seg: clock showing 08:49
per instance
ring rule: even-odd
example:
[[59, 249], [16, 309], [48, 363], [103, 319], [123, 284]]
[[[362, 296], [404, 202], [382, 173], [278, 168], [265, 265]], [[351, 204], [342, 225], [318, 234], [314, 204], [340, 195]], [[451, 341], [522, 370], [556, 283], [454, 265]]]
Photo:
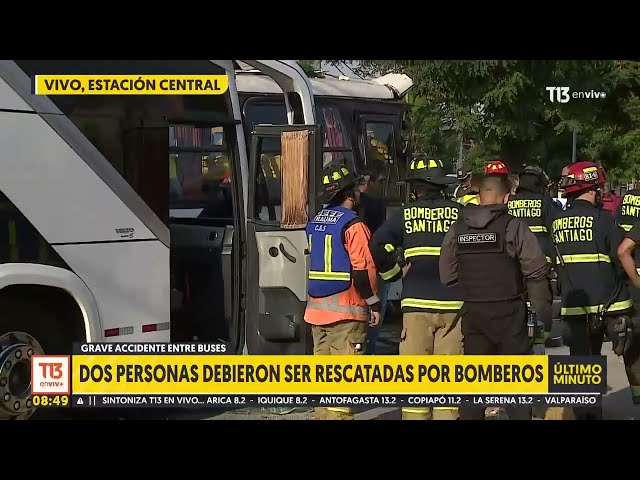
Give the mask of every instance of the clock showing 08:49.
[[47, 408], [66, 407], [70, 406], [70, 400], [68, 395], [32, 395], [32, 403], [34, 407], [41, 408]]

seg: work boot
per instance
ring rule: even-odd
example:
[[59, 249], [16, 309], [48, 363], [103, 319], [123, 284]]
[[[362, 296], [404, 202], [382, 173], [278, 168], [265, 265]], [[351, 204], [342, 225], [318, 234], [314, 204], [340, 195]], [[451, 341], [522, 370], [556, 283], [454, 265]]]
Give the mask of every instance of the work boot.
[[431, 408], [418, 407], [414, 408], [402, 408], [402, 420], [432, 420], [432, 412]]
[[576, 420], [575, 414], [572, 408], [564, 407], [548, 407], [546, 411], [544, 416], [544, 420]]
[[433, 420], [459, 420], [459, 413], [458, 408], [454, 407], [434, 407], [432, 417]]
[[334, 407], [327, 407], [327, 413], [326, 420], [354, 420], [354, 415], [350, 408], [337, 407], [333, 408]]
[[326, 420], [327, 418], [327, 412], [328, 414], [326, 407], [315, 407], [314, 410], [314, 416], [315, 420]]

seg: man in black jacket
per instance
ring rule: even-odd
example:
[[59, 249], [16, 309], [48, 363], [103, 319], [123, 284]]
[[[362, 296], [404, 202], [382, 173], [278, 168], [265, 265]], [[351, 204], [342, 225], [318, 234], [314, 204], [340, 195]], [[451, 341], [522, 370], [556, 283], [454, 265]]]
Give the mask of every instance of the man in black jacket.
[[[383, 191], [382, 187], [386, 181], [384, 175], [378, 169], [366, 169], [359, 185], [360, 195], [359, 216], [367, 226], [373, 235], [386, 220], [386, 205], [383, 199]], [[384, 318], [386, 313], [387, 299], [391, 284], [378, 274], [378, 296], [380, 303], [380, 320], [377, 326], [368, 329], [365, 353], [368, 355], [375, 355], [377, 342]]]
[[[537, 240], [524, 221], [509, 215], [506, 203], [509, 197], [510, 185], [507, 177], [503, 175], [488, 175], [483, 179], [479, 192], [480, 205], [468, 205], [463, 209], [461, 218], [445, 236], [440, 253], [439, 265], [440, 279], [443, 285], [460, 287], [464, 304], [462, 315], [462, 329], [465, 355], [524, 355], [532, 353], [532, 340], [528, 334], [526, 305], [524, 294], [527, 289], [530, 303], [536, 311], [544, 311], [551, 303], [551, 293], [547, 287], [547, 263]], [[460, 407], [460, 419], [484, 420], [486, 406]], [[509, 418], [515, 420], [530, 420], [532, 415], [531, 406], [506, 407]], [[545, 326], [546, 333], [550, 331], [551, 325], [549, 321]]]

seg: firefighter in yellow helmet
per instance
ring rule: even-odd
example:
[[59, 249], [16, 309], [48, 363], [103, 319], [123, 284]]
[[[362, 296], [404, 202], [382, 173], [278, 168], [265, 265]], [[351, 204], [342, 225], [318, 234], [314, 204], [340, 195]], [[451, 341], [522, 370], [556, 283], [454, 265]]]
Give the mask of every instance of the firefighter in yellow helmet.
[[457, 191], [457, 198], [454, 200], [462, 205], [466, 205], [470, 204], [479, 205], [479, 189], [483, 176], [476, 174], [472, 174], [470, 178], [469, 184], [467, 188], [462, 189]]
[[[438, 265], [440, 246], [446, 233], [457, 220], [462, 206], [445, 197], [446, 186], [458, 182], [455, 178], [446, 176], [441, 160], [420, 156], [411, 161], [408, 182], [416, 200], [404, 206], [402, 211], [388, 219], [373, 235], [369, 246], [382, 278], [392, 282], [402, 278], [404, 266], [406, 272], [403, 282], [402, 300], [403, 324], [399, 349], [401, 355], [462, 355], [462, 337], [460, 324], [461, 294], [456, 288], [449, 289], [440, 283]], [[416, 406], [402, 409], [402, 418], [408, 420], [456, 420], [458, 416], [457, 408], [451, 406], [435, 408], [432, 415], [431, 408]]]
[[[355, 212], [359, 202], [358, 177], [343, 166], [330, 166], [324, 169], [322, 177], [322, 191], [320, 199], [326, 206], [309, 221], [306, 229], [310, 253], [310, 266], [308, 286], [308, 300], [304, 319], [311, 325], [315, 355], [352, 355], [365, 353], [368, 323], [374, 328], [380, 320], [376, 269], [369, 250], [370, 231]], [[354, 415], [349, 407], [315, 408], [316, 420], [354, 420]]]

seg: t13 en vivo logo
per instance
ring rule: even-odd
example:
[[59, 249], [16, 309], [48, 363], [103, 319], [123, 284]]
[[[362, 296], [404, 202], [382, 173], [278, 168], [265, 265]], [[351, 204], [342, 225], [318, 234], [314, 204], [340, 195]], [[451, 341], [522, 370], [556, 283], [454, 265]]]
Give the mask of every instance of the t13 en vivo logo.
[[32, 356], [32, 394], [45, 394], [70, 395], [70, 356], [58, 356], [42, 355], [42, 356]]

